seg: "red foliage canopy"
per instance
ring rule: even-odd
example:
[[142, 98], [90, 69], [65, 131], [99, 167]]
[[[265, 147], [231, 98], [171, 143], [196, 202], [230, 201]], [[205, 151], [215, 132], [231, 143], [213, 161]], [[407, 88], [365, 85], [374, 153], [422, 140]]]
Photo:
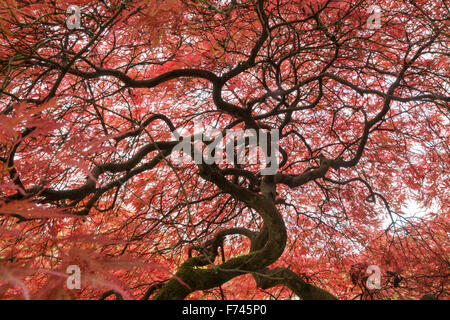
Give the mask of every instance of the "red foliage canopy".
[[[449, 9], [444, 0], [276, 0], [248, 0], [28, 1], [0, 0], [0, 267], [0, 299], [112, 298], [141, 299], [227, 298], [376, 299], [419, 298], [429, 292], [441, 299], [449, 299], [449, 56]], [[279, 130], [279, 168], [275, 175], [261, 175], [261, 167], [255, 164], [174, 162], [170, 155], [178, 140], [173, 130], [191, 136], [196, 122], [205, 129]], [[70, 290], [66, 284], [68, 265], [80, 266], [82, 288]], [[380, 267], [381, 287], [373, 290], [367, 286], [369, 264]]]

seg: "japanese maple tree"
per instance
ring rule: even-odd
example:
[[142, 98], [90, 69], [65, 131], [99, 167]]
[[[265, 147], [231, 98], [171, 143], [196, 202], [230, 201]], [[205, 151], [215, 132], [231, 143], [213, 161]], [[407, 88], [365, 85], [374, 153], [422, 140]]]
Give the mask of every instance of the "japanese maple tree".
[[[149, 0], [127, 1], [47, 0], [42, 1], [0, 0], [0, 299], [268, 299], [418, 299], [427, 294], [442, 299], [449, 299], [449, 118], [449, 6], [444, 0]], [[278, 171], [265, 176], [260, 163], [174, 161], [172, 152], [183, 136], [193, 140], [196, 123], [205, 131], [247, 130], [279, 132]], [[81, 288], [67, 288], [68, 266], [78, 266], [81, 273]], [[370, 264], [380, 269], [380, 287], [371, 289], [367, 269]], [[205, 149], [210, 142], [206, 140], [195, 146]]]

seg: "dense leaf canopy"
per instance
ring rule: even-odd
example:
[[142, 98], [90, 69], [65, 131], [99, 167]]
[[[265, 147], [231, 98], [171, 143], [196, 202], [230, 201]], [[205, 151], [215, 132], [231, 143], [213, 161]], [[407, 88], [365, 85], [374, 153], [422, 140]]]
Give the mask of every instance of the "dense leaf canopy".
[[[50, 0], [40, 1], [0, 0], [0, 299], [291, 299], [418, 299], [429, 292], [440, 299], [449, 299], [449, 88], [449, 6], [444, 0], [149, 0], [125, 1]], [[174, 131], [191, 138], [196, 124], [203, 130], [252, 129], [258, 132], [279, 131], [278, 171], [273, 175], [261, 175], [262, 164], [226, 162], [216, 163], [175, 162], [171, 154], [180, 139]], [[382, 275], [379, 290], [367, 287], [367, 266], [377, 265]], [[67, 266], [80, 266], [81, 289], [67, 288]]]

